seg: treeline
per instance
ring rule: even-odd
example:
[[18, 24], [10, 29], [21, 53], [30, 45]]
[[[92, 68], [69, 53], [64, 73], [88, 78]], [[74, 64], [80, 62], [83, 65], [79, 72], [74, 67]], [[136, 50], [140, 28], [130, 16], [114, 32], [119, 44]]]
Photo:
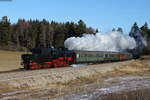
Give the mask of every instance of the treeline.
[[42, 21], [36, 20], [31, 20], [19, 19], [17, 23], [13, 24], [10, 23], [10, 21], [7, 16], [3, 16], [0, 21], [0, 49], [19, 50], [25, 50], [26, 48], [43, 47], [50, 47], [63, 48], [64, 46], [64, 40], [68, 38], [73, 36], [77, 37], [82, 35], [84, 33], [94, 34], [99, 31], [97, 30], [99, 29], [94, 29], [90, 27], [87, 27], [84, 21], [80, 20], [77, 23], [71, 22], [60, 23], [53, 21], [50, 22], [44, 19]]
[[[132, 26], [130, 32], [129, 31], [129, 36], [133, 37], [136, 41], [138, 45], [140, 44], [141, 40], [140, 41], [139, 37], [142, 37], [143, 41], [144, 44], [144, 41], [146, 45], [144, 46], [146, 47], [141, 47], [138, 49], [142, 49], [142, 53], [141, 51], [142, 55], [146, 54], [150, 54], [150, 28], [148, 26], [147, 21], [144, 25], [140, 26], [137, 26], [139, 25], [135, 22]], [[112, 32], [117, 31], [121, 33], [123, 33], [123, 29], [120, 27], [116, 28], [118, 29], [113, 28], [112, 31]]]
[[[143, 42], [145, 42], [146, 46], [143, 50], [143, 53], [141, 54], [150, 54], [150, 30], [147, 23], [146, 22], [143, 26], [139, 27], [136, 22], [135, 22], [131, 28], [131, 30], [129, 34], [131, 36], [135, 37], [135, 39], [137, 35], [138, 37], [140, 34], [143, 38]], [[138, 40], [139, 39], [137, 39], [137, 40]], [[141, 48], [142, 48], [142, 47], [141, 46]], [[135, 35], [135, 36], [134, 36], [134, 35]]]
[[[49, 47], [64, 48], [64, 41], [68, 38], [73, 36], [77, 37], [82, 35], [84, 33], [94, 34], [98, 32], [98, 29], [94, 29], [90, 27], [87, 27], [87, 26], [84, 21], [80, 20], [77, 23], [71, 22], [60, 23], [53, 21], [50, 22], [44, 19], [42, 21], [36, 20], [30, 20], [20, 19], [14, 24], [10, 23], [10, 21], [7, 16], [3, 16], [0, 21], [0, 49], [15, 50], [25, 50], [30, 48], [41, 47]], [[136, 22], [135, 22], [131, 28], [131, 30], [129, 34], [130, 36], [136, 34], [137, 36], [137, 33], [143, 36], [147, 43], [147, 47], [145, 48], [143, 52], [146, 54], [150, 54], [150, 30], [147, 23], [146, 22], [143, 26], [139, 27]], [[118, 31], [122, 33], [123, 33], [123, 29], [120, 27], [117, 29], [113, 28], [112, 31]]]

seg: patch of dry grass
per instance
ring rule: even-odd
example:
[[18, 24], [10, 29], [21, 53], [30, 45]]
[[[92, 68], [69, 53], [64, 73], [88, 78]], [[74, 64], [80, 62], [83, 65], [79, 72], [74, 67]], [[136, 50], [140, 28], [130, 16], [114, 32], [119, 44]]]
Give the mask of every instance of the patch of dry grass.
[[21, 67], [20, 62], [21, 64], [21, 57], [20, 59], [21, 55], [22, 54], [25, 52], [20, 52], [10, 51], [6, 51], [0, 50], [0, 71], [7, 71], [17, 69]]
[[[63, 93], [65, 94], [70, 93], [77, 93], [83, 91], [88, 91], [98, 87], [95, 86], [99, 86], [100, 87], [104, 85], [107, 86], [105, 85], [109, 85], [112, 83], [107, 83], [102, 80], [110, 77], [125, 76], [137, 75], [141, 76], [144, 75], [148, 75], [149, 77], [150, 73], [150, 62], [143, 62], [139, 60], [132, 62], [131, 64], [122, 66], [117, 68], [113, 71], [103, 74], [99, 74], [93, 75], [89, 77], [79, 77], [75, 80], [72, 80], [66, 83], [58, 83], [67, 87], [64, 88], [68, 91], [60, 91], [61, 95]], [[150, 100], [146, 98], [150, 97], [150, 90], [146, 93], [146, 90], [137, 90], [139, 91], [125, 92], [118, 94], [111, 94], [107, 95], [107, 99], [103, 99], [106, 100]], [[93, 84], [92, 87], [92, 88], [83, 87], [81, 86], [85, 84]], [[111, 96], [114, 97], [114, 99], [111, 99]], [[119, 98], [115, 98], [116, 97], [118, 97], [119, 95]], [[133, 98], [130, 97], [134, 96], [133, 97]], [[141, 97], [141, 98], [139, 97], [140, 95]], [[149, 95], [147, 94], [148, 93], [149, 93]], [[98, 98], [97, 100], [99, 100]]]

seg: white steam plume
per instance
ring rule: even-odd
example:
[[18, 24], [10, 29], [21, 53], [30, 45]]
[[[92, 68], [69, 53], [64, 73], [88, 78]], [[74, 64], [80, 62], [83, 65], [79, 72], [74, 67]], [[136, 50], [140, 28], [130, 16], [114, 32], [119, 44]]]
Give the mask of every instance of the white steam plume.
[[134, 39], [127, 35], [121, 34], [123, 33], [115, 32], [111, 32], [109, 33], [98, 33], [94, 35], [92, 34], [85, 34], [81, 37], [71, 37], [67, 39], [66, 40], [64, 43], [65, 47], [69, 49], [70, 50], [78, 50], [95, 51], [113, 51], [117, 52], [124, 51], [128, 49], [132, 49], [136, 47], [136, 41]]

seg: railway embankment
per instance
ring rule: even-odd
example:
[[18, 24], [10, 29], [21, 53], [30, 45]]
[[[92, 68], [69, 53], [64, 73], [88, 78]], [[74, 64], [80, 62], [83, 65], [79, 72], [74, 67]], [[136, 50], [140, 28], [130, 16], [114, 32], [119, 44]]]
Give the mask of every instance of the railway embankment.
[[[42, 98], [46, 98], [48, 100], [51, 98], [58, 97], [69, 94], [79, 93], [82, 92], [89, 91], [93, 91], [98, 88], [101, 89], [109, 87], [113, 87], [114, 85], [122, 87], [122, 86], [126, 85], [128, 85], [122, 89], [124, 89], [128, 88], [130, 84], [128, 83], [132, 83], [130, 88], [132, 91], [132, 85], [135, 87], [135, 83], [139, 82], [138, 86], [137, 87], [141, 86], [140, 89], [144, 88], [149, 85], [147, 85], [149, 81], [145, 81], [145, 80], [149, 80], [150, 74], [150, 65], [149, 58], [144, 59], [134, 60], [125, 61], [121, 62], [116, 62], [99, 64], [91, 65], [87, 65], [80, 67], [73, 68], [73, 67], [60, 68], [46, 69], [37, 70], [23, 71], [18, 71], [6, 73], [1, 73], [0, 76], [0, 99], [5, 100], [11, 99], [24, 100], [46, 100]], [[124, 80], [127, 76], [128, 81], [124, 81]], [[119, 77], [119, 79], [117, 78], [115, 77]], [[137, 78], [140, 77], [140, 79]]]
[[87, 65], [80, 67], [76, 68], [70, 67], [65, 68], [47, 69], [38, 70], [24, 71], [16, 72], [6, 73], [0, 74], [0, 92], [5, 91], [10, 91], [16, 89], [26, 89], [39, 88], [51, 85], [52, 84], [62, 83], [66, 83], [80, 78], [87, 77], [91, 77], [95, 75], [99, 75], [99, 76], [104, 74], [109, 73], [115, 70], [124, 65], [132, 64], [131, 63], [135, 60], [129, 60], [131, 61], [117, 62], [109, 63], [93, 65]]

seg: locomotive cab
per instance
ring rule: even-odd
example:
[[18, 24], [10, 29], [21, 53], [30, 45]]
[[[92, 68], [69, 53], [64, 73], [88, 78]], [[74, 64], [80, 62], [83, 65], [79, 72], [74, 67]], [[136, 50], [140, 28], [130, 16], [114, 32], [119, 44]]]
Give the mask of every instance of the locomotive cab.
[[33, 58], [32, 54], [24, 54], [22, 55], [21, 56], [22, 61], [21, 65], [24, 65], [24, 69], [30, 69], [30, 63], [31, 63]]

